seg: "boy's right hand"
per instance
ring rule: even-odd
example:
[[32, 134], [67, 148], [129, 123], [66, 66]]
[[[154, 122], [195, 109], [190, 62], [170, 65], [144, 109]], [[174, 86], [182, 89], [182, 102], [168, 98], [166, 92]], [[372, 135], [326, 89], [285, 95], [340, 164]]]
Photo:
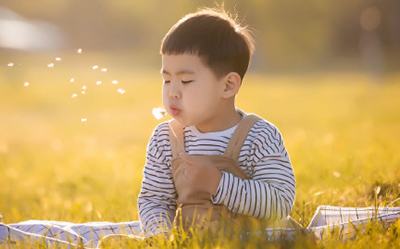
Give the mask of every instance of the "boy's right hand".
[[187, 186], [195, 189], [200, 191], [204, 191], [210, 193], [210, 195], [214, 195], [217, 191], [220, 181], [222, 177], [222, 172], [215, 167], [210, 160], [206, 157], [195, 157], [191, 156], [186, 153], [181, 153], [180, 157], [185, 162], [181, 165], [184, 167], [183, 173], [184, 177], [183, 178], [187, 180]]

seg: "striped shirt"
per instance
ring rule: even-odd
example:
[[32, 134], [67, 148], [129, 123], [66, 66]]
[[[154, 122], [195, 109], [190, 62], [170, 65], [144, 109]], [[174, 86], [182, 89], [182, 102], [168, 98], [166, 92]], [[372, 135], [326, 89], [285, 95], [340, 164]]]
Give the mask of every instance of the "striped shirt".
[[[295, 182], [293, 169], [280, 132], [274, 125], [265, 120], [259, 120], [249, 131], [238, 158], [238, 164], [250, 179], [243, 180], [227, 172], [223, 172], [217, 192], [211, 199], [214, 204], [224, 204], [231, 212], [267, 219], [282, 219], [289, 215], [294, 202], [295, 192]], [[163, 122], [155, 129], [147, 147], [147, 154], [141, 191], [138, 198], [139, 216], [143, 231], [149, 235], [169, 231], [175, 216], [177, 206], [176, 202], [177, 196], [173, 181], [171, 165], [172, 156], [169, 138], [169, 129], [168, 122]], [[237, 126], [220, 132], [201, 133], [192, 125], [184, 128], [185, 150], [190, 155], [222, 155], [225, 150], [234, 131]]]

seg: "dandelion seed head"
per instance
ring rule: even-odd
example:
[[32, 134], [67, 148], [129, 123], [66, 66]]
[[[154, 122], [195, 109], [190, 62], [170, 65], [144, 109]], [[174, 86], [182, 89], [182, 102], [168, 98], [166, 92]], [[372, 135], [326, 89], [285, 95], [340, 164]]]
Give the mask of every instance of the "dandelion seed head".
[[81, 94], [85, 94], [86, 92], [85, 91], [81, 91]]
[[120, 83], [116, 80], [112, 80], [111, 83], [113, 84], [117, 84]]
[[88, 88], [85, 86], [86, 85], [82, 86], [82, 90], [86, 90]]
[[29, 86], [29, 82], [25, 82], [24, 85], [25, 87]]
[[100, 67], [97, 65], [95, 65], [91, 68], [94, 70], [98, 69]]
[[78, 54], [82, 53], [82, 49], [80, 48], [78, 48], [77, 51], [77, 53], [80, 53]]
[[127, 91], [125, 90], [120, 88], [120, 89], [117, 90], [117, 92], [120, 92], [118, 93], [123, 94]]
[[76, 79], [72, 78], [71, 77], [70, 82], [74, 82], [74, 80]]
[[87, 118], [81, 118], [81, 122], [87, 122]]
[[108, 69], [106, 68], [102, 68], [101, 71], [103, 72], [107, 72]]
[[156, 107], [152, 109], [152, 113], [154, 117], [158, 120], [164, 117], [166, 117], [166, 111], [161, 107]]
[[63, 60], [59, 57], [56, 57], [55, 60], [57, 61], [61, 61]]
[[102, 81], [98, 81], [97, 80], [96, 85], [101, 85], [102, 83]]
[[13, 67], [14, 65], [14, 63], [12, 62], [10, 62], [6, 65], [9, 67]]
[[46, 65], [48, 66], [46, 67], [53, 68], [54, 67], [54, 63], [50, 63]]
[[76, 98], [78, 96], [75, 92], [74, 94], [72, 94], [71, 98]]

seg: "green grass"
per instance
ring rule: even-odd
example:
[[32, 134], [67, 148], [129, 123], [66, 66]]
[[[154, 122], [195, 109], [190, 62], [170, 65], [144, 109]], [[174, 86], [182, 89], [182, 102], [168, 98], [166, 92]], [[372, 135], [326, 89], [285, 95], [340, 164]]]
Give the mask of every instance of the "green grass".
[[[119, 222], [137, 220], [137, 198], [140, 188], [147, 142], [158, 121], [151, 114], [152, 108], [161, 105], [161, 81], [157, 70], [111, 69], [106, 73], [102, 74], [91, 69], [93, 62], [88, 60], [79, 65], [74, 65], [73, 58], [69, 58], [71, 63], [64, 67], [56, 65], [53, 69], [46, 68], [45, 64], [36, 64], [26, 68], [19, 67], [7, 68], [0, 72], [0, 177], [0, 211], [6, 224], [31, 219], [46, 219], [76, 222], [103, 221]], [[374, 84], [362, 73], [323, 73], [298, 76], [264, 75], [249, 74], [237, 99], [238, 106], [247, 112], [253, 112], [276, 124], [282, 133], [294, 167], [297, 185], [296, 200], [291, 215], [303, 225], [307, 225], [318, 205], [363, 206], [386, 205], [400, 197], [400, 84], [400, 73], [385, 76], [382, 84]], [[385, 230], [378, 225], [371, 226], [367, 234], [359, 236], [352, 242], [344, 243], [333, 237], [327, 241], [315, 241], [307, 237], [300, 237], [296, 243], [287, 243], [282, 246], [294, 248], [362, 248], [368, 244], [370, 248], [394, 248], [400, 246], [399, 230], [400, 226], [399, 222]], [[256, 248], [269, 246], [280, 249], [281, 243], [269, 243], [261, 236], [252, 238], [244, 247], [233, 237], [220, 235], [217, 239], [201, 235], [172, 244], [164, 240], [156, 243], [156, 247], [221, 248]], [[80, 94], [82, 84], [87, 86], [85, 95]], [[373, 190], [379, 186], [381, 190], [376, 198]], [[126, 89], [126, 94], [117, 93], [118, 88]], [[117, 79], [120, 84], [114, 85], [110, 83], [112, 79]], [[134, 242], [136, 247], [147, 247], [142, 243]], [[98, 86], [94, 83], [102, 79], [103, 84]], [[22, 86], [26, 80], [31, 84], [26, 87]], [[72, 93], [78, 93], [78, 97], [71, 98]], [[400, 207], [400, 200], [392, 204]]]

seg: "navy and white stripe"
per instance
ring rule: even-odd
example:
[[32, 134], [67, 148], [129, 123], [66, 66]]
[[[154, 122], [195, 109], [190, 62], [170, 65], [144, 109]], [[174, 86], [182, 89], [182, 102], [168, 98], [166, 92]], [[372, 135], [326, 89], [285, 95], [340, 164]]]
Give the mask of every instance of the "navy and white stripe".
[[[253, 216], [257, 218], [276, 219], [285, 218], [290, 212], [295, 198], [295, 180], [292, 166], [279, 130], [272, 124], [264, 120], [259, 120], [250, 130], [239, 155], [238, 162], [243, 171], [249, 176], [250, 180], [244, 180], [236, 177], [224, 171], [216, 195], [212, 197], [213, 204], [222, 204], [232, 211], [242, 214]], [[140, 194], [138, 199], [139, 215], [143, 231], [150, 234], [168, 231], [175, 216], [177, 195], [174, 186], [171, 168], [171, 152], [168, 123], [164, 122], [156, 128], [149, 142], [147, 150], [147, 159], [144, 170], [144, 177]], [[223, 154], [236, 127], [221, 132], [201, 133], [194, 127], [186, 127], [184, 132], [185, 138], [185, 150], [191, 155], [219, 155]]]

